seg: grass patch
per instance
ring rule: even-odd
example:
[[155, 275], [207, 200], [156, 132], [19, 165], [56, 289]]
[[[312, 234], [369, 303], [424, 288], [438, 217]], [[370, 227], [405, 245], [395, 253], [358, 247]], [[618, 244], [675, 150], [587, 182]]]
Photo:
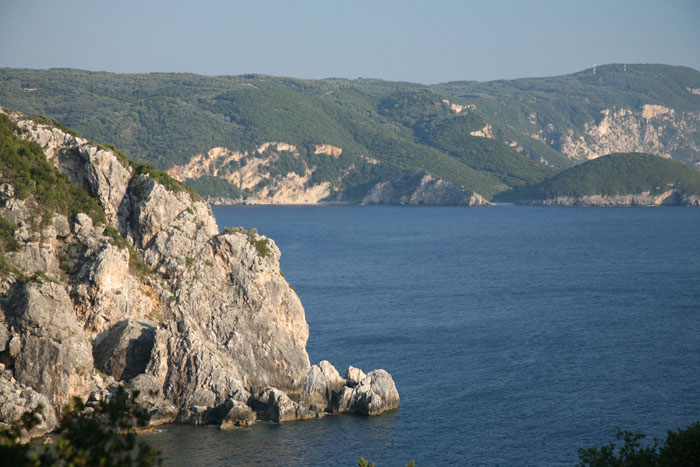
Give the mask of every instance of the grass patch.
[[26, 281], [26, 277], [20, 270], [10, 263], [4, 255], [0, 251], [0, 277], [8, 277], [10, 274], [14, 275], [17, 280], [22, 281]]
[[16, 225], [10, 221], [4, 218], [0, 218], [0, 241], [5, 251], [14, 251], [18, 250], [20, 246], [19, 242], [15, 239], [14, 234], [16, 229]]
[[22, 199], [33, 197], [38, 205], [38, 215], [42, 220], [40, 224], [46, 224], [51, 221], [53, 213], [57, 212], [69, 217], [80, 212], [88, 214], [92, 219], [94, 224], [106, 224], [106, 218], [103, 208], [86, 191], [73, 185], [64, 174], [60, 172], [48, 162], [42, 149], [38, 144], [21, 139], [15, 135], [18, 129], [15, 123], [4, 115], [0, 115], [0, 172], [2, 176], [2, 181], [13, 185], [15, 189], [15, 197]]
[[116, 228], [110, 226], [106, 226], [103, 232], [103, 235], [109, 238], [111, 243], [121, 249], [126, 248], [129, 252], [129, 271], [141, 278], [143, 278], [154, 273], [151, 269], [141, 258], [133, 246], [124, 239]]
[[247, 235], [248, 241], [255, 247], [257, 252], [260, 257], [265, 258], [269, 255], [270, 252], [268, 239], [258, 238], [258, 232], [256, 228], [252, 228], [249, 230], [247, 230], [243, 227], [229, 227], [224, 229], [222, 233], [226, 234], [237, 233], [242, 233]]

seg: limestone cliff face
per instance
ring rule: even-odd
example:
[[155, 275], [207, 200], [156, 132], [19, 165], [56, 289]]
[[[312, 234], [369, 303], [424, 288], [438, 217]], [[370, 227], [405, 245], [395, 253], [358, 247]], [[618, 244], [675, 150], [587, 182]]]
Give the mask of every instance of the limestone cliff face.
[[[205, 176], [213, 176], [222, 178], [250, 194], [244, 201], [217, 197], [208, 199], [214, 204], [316, 204], [323, 202], [345, 202], [344, 193], [333, 190], [330, 182], [312, 183], [312, 176], [316, 168], [303, 163], [304, 173], [290, 172], [283, 175], [270, 175], [270, 169], [285, 155], [301, 160], [297, 147], [286, 143], [271, 142], [265, 143], [249, 153], [232, 151], [226, 148], [214, 148], [205, 155], [200, 153], [184, 165], [172, 167], [167, 173], [180, 181]], [[460, 187], [422, 172], [407, 172], [395, 179], [377, 184], [365, 195], [359, 204], [403, 204], [480, 206], [490, 204], [478, 194], [469, 195]], [[314, 154], [337, 159], [344, 153], [342, 148], [329, 144], [314, 145]], [[493, 138], [493, 129], [489, 124], [471, 135]], [[469, 107], [450, 104], [453, 111], [460, 113]], [[367, 164], [377, 165], [382, 162], [362, 155]], [[354, 165], [339, 175], [338, 183], [352, 171]]]
[[[22, 137], [41, 144], [50, 162], [96, 198], [106, 213], [107, 225], [97, 225], [84, 213], [67, 218], [56, 213], [51, 219], [33, 219], [32, 199], [18, 200], [11, 185], [0, 184], [0, 215], [15, 224], [19, 248], [4, 255], [16, 270], [0, 277], [0, 371], [12, 372], [12, 380], [0, 379], [0, 385], [15, 385], [24, 396], [0, 403], [0, 414], [16, 414], [41, 402], [55, 414], [75, 395], [85, 398], [105, 390], [108, 385], [143, 373], [156, 380], [166, 400], [180, 408], [221, 403], [238, 391], [257, 391], [273, 386], [287, 392], [299, 392], [310, 366], [305, 347], [309, 332], [300, 300], [279, 272], [279, 250], [273, 241], [253, 232], [220, 232], [207, 202], [180, 188], [167, 187], [147, 173], [140, 173], [115, 153], [52, 127], [31, 121], [18, 113], [3, 111], [18, 125]], [[51, 430], [56, 417], [47, 415], [43, 427]], [[96, 369], [108, 376], [108, 381], [97, 375]]]
[[[226, 148], [219, 147], [211, 149], [207, 154], [199, 154], [184, 165], [176, 165], [168, 170], [169, 174], [180, 181], [205, 176], [217, 176], [250, 193], [246, 200], [246, 204], [315, 204], [329, 197], [331, 193], [331, 184], [327, 182], [316, 184], [311, 184], [311, 176], [316, 168], [303, 163], [304, 173], [290, 172], [282, 176], [270, 176], [269, 169], [285, 154], [298, 159], [299, 153], [295, 145], [279, 142], [267, 142], [250, 152], [232, 151]], [[342, 153], [342, 148], [327, 144], [316, 145], [315, 153], [338, 159]], [[224, 199], [211, 200], [220, 204], [229, 204], [236, 201]]]
[[612, 108], [603, 110], [598, 121], [590, 121], [585, 123], [582, 133], [571, 128], [563, 131], [551, 125], [534, 137], [542, 139], [571, 158], [578, 160], [586, 160], [617, 152], [644, 152], [678, 160], [692, 160], [700, 151], [700, 146], [692, 135], [697, 133], [700, 128], [700, 113], [679, 113], [669, 108], [658, 105], [644, 105], [641, 110], [621, 109]]
[[412, 205], [448, 205], [483, 206], [491, 204], [477, 193], [468, 194], [463, 188], [432, 176], [423, 172], [408, 171], [403, 173], [393, 180], [375, 185], [362, 200], [360, 204], [389, 204]]

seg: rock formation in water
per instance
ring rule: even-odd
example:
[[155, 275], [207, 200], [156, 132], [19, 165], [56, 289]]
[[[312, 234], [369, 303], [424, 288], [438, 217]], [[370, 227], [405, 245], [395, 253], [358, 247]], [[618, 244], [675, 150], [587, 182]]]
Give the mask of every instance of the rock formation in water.
[[401, 174], [390, 181], [379, 183], [372, 188], [362, 200], [360, 204], [387, 204], [410, 205], [448, 205], [471, 206], [483, 206], [491, 204], [477, 193], [469, 193], [461, 187], [437, 178], [424, 172], [410, 171]]
[[[110, 396], [121, 386], [140, 393], [140, 403], [151, 411], [153, 424], [179, 422], [221, 424], [225, 428], [247, 425], [257, 418], [281, 421], [321, 416], [318, 409], [289, 399], [288, 394], [300, 393], [312, 369], [305, 347], [309, 332], [301, 302], [279, 269], [280, 252], [274, 242], [253, 230], [227, 229], [220, 233], [208, 203], [162, 173], [132, 163], [113, 150], [92, 143], [53, 126], [37, 122], [18, 113], [0, 110], [0, 118], [8, 117], [16, 126], [16, 136], [40, 144], [48, 161], [73, 183], [95, 198], [104, 211], [105, 223], [84, 214], [43, 213], [33, 196], [21, 197], [12, 185], [0, 179], [0, 218], [11, 227], [13, 248], [0, 249], [0, 423], [14, 423], [24, 411], [42, 403], [46, 408], [40, 425], [27, 436], [38, 436], [54, 428], [58, 412], [76, 396], [95, 402]], [[378, 410], [342, 410], [374, 414]], [[349, 407], [363, 403], [350, 398]]]

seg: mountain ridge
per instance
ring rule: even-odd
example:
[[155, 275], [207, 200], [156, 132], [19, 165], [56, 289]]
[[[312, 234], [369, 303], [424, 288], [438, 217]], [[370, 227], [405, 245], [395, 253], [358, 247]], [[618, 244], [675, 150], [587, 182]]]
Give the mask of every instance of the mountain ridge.
[[[399, 179], [407, 172], [420, 171], [461, 187], [467, 194], [478, 193], [489, 199], [501, 192], [536, 183], [577, 163], [613, 152], [649, 152], [671, 157], [689, 165], [700, 164], [700, 96], [691, 91], [700, 88], [700, 72], [689, 68], [663, 65], [610, 64], [564, 76], [483, 82], [461, 81], [428, 85], [367, 79], [343, 79], [309, 80], [261, 75], [210, 77], [193, 74], [116, 74], [59, 69], [45, 71], [0, 69], [0, 105], [49, 116], [93, 139], [117, 145], [138, 160], [165, 170], [186, 164], [217, 147], [248, 154], [264, 143], [281, 142], [298, 148], [293, 160], [277, 152], [258, 175], [260, 186], [226, 188], [237, 176], [232, 169], [228, 174], [201, 174], [223, 179], [216, 187], [205, 179], [193, 182], [204, 195], [214, 197], [228, 191], [274, 203], [274, 192], [290, 184], [284, 178], [295, 172], [303, 179], [295, 189], [328, 193], [326, 197], [315, 200], [358, 202], [377, 184]], [[324, 158], [315, 153], [315, 146], [328, 144], [343, 149], [341, 157]], [[314, 188], [328, 183], [328, 191]]]

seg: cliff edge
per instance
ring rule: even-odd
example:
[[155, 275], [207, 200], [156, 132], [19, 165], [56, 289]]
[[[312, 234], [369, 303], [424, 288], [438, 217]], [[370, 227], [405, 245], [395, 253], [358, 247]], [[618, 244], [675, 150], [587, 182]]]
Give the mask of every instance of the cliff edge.
[[[154, 424], [178, 421], [189, 423], [222, 423], [232, 409], [256, 419], [285, 395], [301, 392], [311, 368], [305, 347], [309, 331], [301, 301], [279, 271], [280, 252], [274, 242], [253, 230], [225, 229], [221, 234], [208, 203], [178, 182], [148, 166], [132, 163], [113, 148], [95, 144], [47, 121], [0, 109], [3, 161], [0, 170], [0, 394], [0, 422], [8, 424], [39, 403], [46, 407], [41, 425], [27, 436], [38, 436], [54, 428], [58, 412], [76, 396], [95, 402], [112, 395], [120, 385], [143, 393], [142, 403], [152, 411]], [[323, 415], [300, 404], [295, 419]], [[276, 391], [277, 399], [261, 402], [263, 392]]]

